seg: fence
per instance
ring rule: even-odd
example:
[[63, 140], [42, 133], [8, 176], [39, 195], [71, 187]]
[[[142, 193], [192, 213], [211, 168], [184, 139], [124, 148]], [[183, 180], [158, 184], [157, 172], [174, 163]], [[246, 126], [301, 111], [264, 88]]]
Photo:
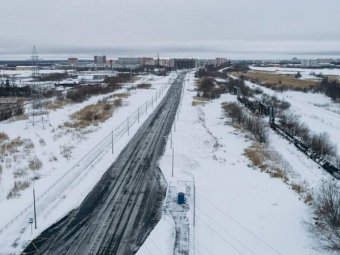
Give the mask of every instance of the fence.
[[[171, 85], [169, 84], [162, 86], [151, 99], [146, 101], [143, 105], [139, 106], [137, 110], [130, 115], [120, 124], [116, 127], [109, 133], [87, 153], [80, 159], [67, 171], [60, 177], [47, 189], [40, 196], [36, 197], [36, 203], [38, 206], [40, 201], [54, 190], [61, 182], [65, 182], [65, 178], [73, 173], [74, 173], [76, 177], [82, 179], [86, 177], [88, 173], [92, 170], [94, 165], [99, 161], [109, 152], [114, 152], [114, 144], [120, 140], [125, 134], [130, 134], [131, 127], [140, 122], [140, 119], [143, 115], [148, 113], [153, 107], [164, 93], [166, 89]], [[0, 228], [0, 236], [12, 225], [25, 215], [31, 210], [33, 206], [33, 201], [25, 208], [20, 212], [10, 221], [6, 224]], [[72, 178], [69, 178], [69, 183], [66, 185], [69, 186], [76, 180]], [[60, 194], [56, 195], [59, 196]]]

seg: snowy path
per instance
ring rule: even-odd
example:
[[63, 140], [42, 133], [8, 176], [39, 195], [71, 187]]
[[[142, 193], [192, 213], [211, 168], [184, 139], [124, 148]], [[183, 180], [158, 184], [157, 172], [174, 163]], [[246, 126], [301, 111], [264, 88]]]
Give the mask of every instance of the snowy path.
[[[195, 175], [196, 185], [196, 227], [195, 250], [196, 254], [218, 255], [223, 254], [234, 255], [290, 255], [294, 254], [305, 255], [323, 255], [332, 254], [319, 248], [316, 240], [312, 238], [305, 223], [309, 218], [311, 210], [299, 197], [299, 195], [280, 179], [272, 178], [267, 174], [253, 168], [248, 160], [244, 155], [244, 150], [250, 146], [252, 142], [240, 131], [226, 124], [221, 106], [222, 102], [236, 100], [235, 97], [227, 94], [202, 106], [192, 107], [192, 100], [195, 95], [193, 74], [189, 74], [179, 118], [174, 134], [175, 158], [175, 180], [184, 179], [180, 171], [187, 171]], [[271, 148], [277, 151], [291, 166], [292, 173], [300, 173], [298, 180], [317, 183], [323, 178], [323, 174], [313, 163], [295, 153], [290, 145], [276, 135], [277, 140], [273, 142], [277, 145]], [[174, 232], [175, 226], [171, 218], [165, 217], [158, 225], [137, 254], [142, 255], [158, 254], [167, 255], [173, 255]], [[169, 142], [163, 158], [160, 162], [160, 166], [169, 183], [175, 181], [171, 178], [172, 152]], [[296, 161], [301, 162], [295, 166]]]
[[[176, 186], [169, 186], [168, 190], [167, 199], [165, 203], [166, 210], [170, 213], [175, 223], [175, 238], [174, 251], [174, 255], [189, 255], [191, 242], [190, 237], [190, 227], [189, 218], [187, 217], [187, 213], [189, 209], [187, 205], [178, 205], [176, 198], [178, 193]], [[190, 197], [190, 190], [185, 193], [186, 197]]]

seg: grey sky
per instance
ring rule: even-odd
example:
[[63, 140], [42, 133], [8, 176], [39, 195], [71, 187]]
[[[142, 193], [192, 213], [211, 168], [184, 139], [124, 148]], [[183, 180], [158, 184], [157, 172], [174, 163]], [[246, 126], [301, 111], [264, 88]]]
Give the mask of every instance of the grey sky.
[[107, 53], [112, 55], [149, 54], [159, 51], [167, 55], [181, 54], [186, 55], [202, 55], [217, 54], [226, 55], [239, 52], [290, 53], [317, 52], [321, 53], [340, 54], [340, 14], [340, 0], [196, 0], [36, 0], [12, 0], [1, 3], [0, 14], [1, 33], [0, 40], [0, 54], [25, 54], [35, 44], [42, 53], [77, 54]]

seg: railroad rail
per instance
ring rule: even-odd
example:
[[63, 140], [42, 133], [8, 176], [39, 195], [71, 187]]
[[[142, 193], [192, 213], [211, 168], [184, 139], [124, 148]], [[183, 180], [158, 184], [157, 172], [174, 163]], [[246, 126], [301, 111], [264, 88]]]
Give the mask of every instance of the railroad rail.
[[268, 106], [265, 104], [259, 101], [254, 102], [245, 97], [240, 95], [238, 91], [237, 96], [238, 101], [241, 103], [254, 114], [270, 116], [269, 127], [282, 137], [294, 145], [297, 149], [303, 153], [330, 174], [337, 179], [340, 180], [340, 169], [335, 166], [330, 162], [315, 152], [305, 144], [299, 139], [293, 135], [286, 129], [280, 125], [275, 122], [275, 118], [273, 108], [272, 106]]

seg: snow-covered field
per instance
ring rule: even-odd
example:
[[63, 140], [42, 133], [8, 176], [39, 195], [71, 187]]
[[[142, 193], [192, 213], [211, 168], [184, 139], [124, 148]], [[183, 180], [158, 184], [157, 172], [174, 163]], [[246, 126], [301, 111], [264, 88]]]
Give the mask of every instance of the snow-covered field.
[[[244, 81], [246, 85], [252, 88], [261, 88], [265, 94], [275, 96], [280, 99], [289, 102], [291, 105], [289, 111], [299, 116], [301, 121], [307, 125], [311, 131], [317, 133], [321, 133], [326, 132], [329, 136], [331, 141], [337, 146], [338, 150], [340, 150], [340, 104], [338, 103], [334, 103], [330, 98], [323, 94], [319, 93], [313, 93], [309, 92], [307, 93], [296, 91], [290, 91], [278, 92], [268, 88], [263, 87], [248, 81]], [[340, 151], [338, 153], [340, 156]]]
[[315, 69], [292, 68], [274, 67], [262, 67], [250, 66], [250, 69], [256, 71], [262, 71], [271, 72], [279, 74], [291, 74], [295, 75], [296, 73], [300, 72], [301, 76], [301, 79], [313, 79], [313, 80], [317, 79], [316, 77], [311, 74], [316, 74], [331, 75], [340, 76], [340, 69], [331, 69], [327, 68], [319, 69], [315, 68]]
[[[38, 126], [26, 128], [26, 120], [10, 121], [0, 123], [0, 132], [6, 133], [11, 141], [18, 137], [25, 141], [30, 141], [29, 146], [23, 145], [18, 147], [17, 151], [4, 157], [4, 164], [2, 168], [0, 191], [0, 209], [1, 213], [0, 222], [0, 255], [15, 254], [20, 252], [23, 245], [31, 240], [46, 228], [61, 218], [71, 210], [77, 207], [111, 164], [156, 105], [162, 97], [177, 74], [172, 73], [168, 76], [160, 77], [151, 75], [143, 76], [137, 81], [114, 93], [92, 97], [83, 103], [67, 105], [63, 108], [50, 112], [49, 116], [51, 124], [44, 129]], [[93, 104], [108, 96], [122, 93], [130, 93], [129, 97], [123, 99], [123, 105], [115, 110], [110, 118], [96, 126], [91, 126], [82, 130], [73, 130], [64, 126], [65, 122], [70, 121], [71, 115], [88, 105]], [[29, 218], [33, 217], [32, 198], [32, 185], [31, 180], [35, 177], [39, 179], [34, 184], [37, 200], [37, 217], [38, 229], [31, 234], [29, 223]], [[15, 181], [27, 181], [29, 186], [12, 199], [6, 198]], [[42, 164], [41, 170], [27, 171], [27, 161], [38, 157]], [[136, 89], [128, 91], [129, 87], [147, 82], [153, 86], [149, 89]], [[114, 136], [114, 146], [112, 155], [111, 136], [112, 132], [119, 135]], [[140, 122], [137, 121], [137, 108], [140, 115]], [[19, 176], [14, 173], [24, 173]]]
[[[203, 105], [193, 106], [195, 76], [192, 71], [187, 77], [182, 104], [179, 108], [177, 120], [172, 129], [173, 151], [169, 136], [166, 151], [159, 163], [170, 187], [175, 187], [179, 191], [185, 191], [185, 187], [193, 187], [191, 173], [194, 177], [196, 190], [195, 203], [190, 191], [188, 198], [189, 209], [183, 222], [189, 222], [189, 237], [190, 247], [194, 246], [189, 255], [198, 254], [218, 255], [223, 254], [256, 254], [267, 255], [276, 254], [289, 255], [293, 254], [310, 255], [333, 254], [320, 249], [317, 240], [312, 238], [306, 223], [311, 219], [311, 207], [306, 205], [300, 195], [293, 190], [289, 184], [294, 183], [301, 185], [310, 191], [318, 187], [321, 181], [330, 176], [286, 141], [271, 131], [269, 148], [280, 160], [290, 181], [286, 184], [281, 179], [275, 178], [253, 167], [243, 151], [254, 143], [246, 134], [228, 124], [221, 107], [221, 102], [237, 100], [235, 96], [226, 94], [219, 99], [207, 102]], [[69, 120], [69, 116], [86, 105], [96, 102], [104, 96], [93, 97], [88, 101], [78, 105], [67, 106], [50, 114], [53, 127], [43, 130], [37, 127], [25, 129], [25, 121], [1, 123], [0, 131], [5, 131], [12, 139], [18, 136], [32, 140], [34, 147], [31, 152], [43, 161], [43, 168], [38, 172], [40, 178], [35, 184], [37, 196], [42, 195], [54, 183], [74, 166], [76, 162], [148, 99], [152, 97], [160, 86], [170, 81], [172, 76], [163, 78], [145, 77], [138, 82], [154, 84], [151, 90], [132, 90], [130, 98], [125, 99], [124, 106], [118, 109], [110, 119], [96, 127], [92, 127], [79, 136], [65, 132], [57, 126]], [[126, 134], [115, 144], [113, 156], [110, 148], [83, 171], [76, 172], [65, 177], [66, 181], [54, 188], [38, 203], [38, 230], [31, 235], [28, 221], [32, 214], [31, 209], [0, 234], [0, 255], [19, 251], [21, 246], [79, 204], [115, 158], [138, 127], [137, 123], [130, 129], [130, 137]], [[337, 111], [338, 106], [321, 94], [305, 94], [301, 92], [285, 92], [280, 94], [264, 87], [265, 93], [284, 98], [292, 104], [291, 109], [301, 115], [312, 130], [329, 132], [333, 141], [338, 141], [340, 124]], [[171, 213], [178, 210], [174, 196], [168, 196], [163, 209], [164, 214], [161, 220], [139, 251], [137, 255], [174, 255], [175, 221]], [[32, 201], [32, 186], [21, 193], [20, 197], [9, 200], [5, 199], [9, 187], [2, 186], [0, 208], [1, 212], [0, 226], [4, 225]], [[65, 159], [60, 152], [60, 145], [73, 145], [71, 158]], [[172, 154], [174, 150], [174, 178], [172, 178]], [[57, 161], [50, 162], [51, 153], [57, 157]], [[18, 247], [10, 247], [17, 237]], [[259, 86], [248, 82], [248, 86]], [[3, 171], [3, 178], [9, 178]], [[42, 137], [46, 144], [39, 142]], [[145, 114], [140, 122], [146, 118]], [[194, 225], [194, 211], [196, 216]], [[186, 171], [189, 175], [181, 172]]]
[[[173, 130], [174, 158], [175, 177], [171, 178], [172, 164], [172, 152], [169, 140], [164, 156], [160, 162], [160, 166], [170, 186], [179, 184], [182, 180], [191, 181], [190, 176], [185, 175], [180, 172], [185, 170], [194, 176], [196, 187], [196, 225], [193, 229], [192, 213], [187, 214], [196, 237], [194, 238], [195, 252], [191, 249], [191, 254], [207, 254], [211, 255], [228, 254], [255, 254], [268, 255], [275, 254], [290, 255], [294, 254], [305, 255], [312, 255], [331, 254], [319, 248], [318, 243], [311, 235], [306, 224], [310, 220], [311, 209], [289, 185], [284, 183], [281, 179], [273, 178], [253, 167], [244, 154], [244, 150], [252, 144], [245, 134], [226, 123], [226, 119], [222, 111], [221, 103], [227, 101], [236, 101], [235, 96], [227, 94], [218, 99], [196, 107], [192, 106], [194, 83], [192, 72], [188, 77], [184, 94], [183, 104], [180, 109], [179, 118]], [[270, 143], [269, 147], [286, 166], [287, 175], [291, 181], [312, 189], [320, 184], [321, 180], [329, 177], [316, 164], [308, 159], [291, 145], [274, 133], [270, 133]], [[154, 255], [158, 254], [169, 255], [173, 254], [174, 234], [174, 220], [167, 213], [141, 248], [137, 255]], [[190, 199], [189, 204], [193, 209], [193, 204]]]

